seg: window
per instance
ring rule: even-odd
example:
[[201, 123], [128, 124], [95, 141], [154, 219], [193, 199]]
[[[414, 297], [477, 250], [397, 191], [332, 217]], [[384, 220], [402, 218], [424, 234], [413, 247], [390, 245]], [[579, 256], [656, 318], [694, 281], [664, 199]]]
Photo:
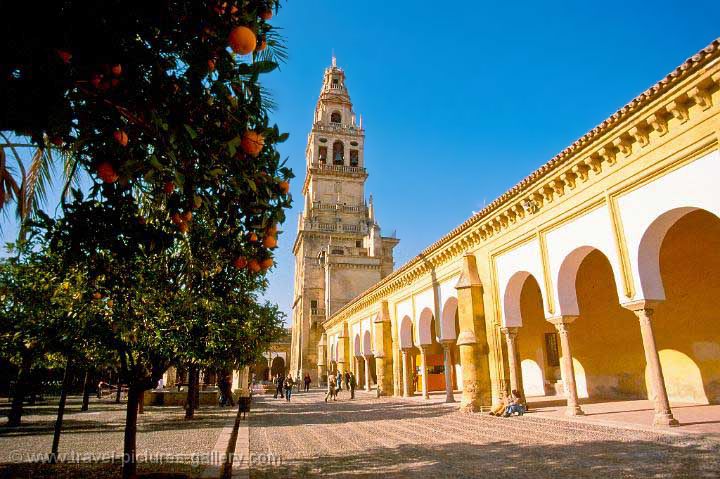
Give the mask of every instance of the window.
[[318, 306], [318, 304], [317, 300], [311, 300], [311, 309], [316, 310]]
[[327, 151], [328, 151], [326, 146], [320, 146], [319, 148], [318, 155], [320, 164], [321, 163], [325, 163], [327, 158]]
[[332, 249], [331, 253], [333, 254], [340, 255], [344, 255], [344, 250], [340, 249]]
[[558, 338], [556, 333], [545, 333], [545, 341], [547, 360], [549, 366], [555, 367], [559, 366], [559, 357], [558, 342]]
[[350, 166], [357, 167], [359, 164], [359, 157], [358, 150], [350, 150]]
[[333, 165], [344, 165], [344, 144], [340, 141], [336, 141], [333, 145]]
[[356, 247], [361, 248], [363, 247], [362, 240], [356, 240]]
[[333, 123], [341, 123], [342, 119], [340, 112], [336, 111], [335, 111], [331, 114], [331, 118], [330, 121]]
[[332, 81], [332, 88], [338, 88], [339, 82], [337, 78], [333, 78]]

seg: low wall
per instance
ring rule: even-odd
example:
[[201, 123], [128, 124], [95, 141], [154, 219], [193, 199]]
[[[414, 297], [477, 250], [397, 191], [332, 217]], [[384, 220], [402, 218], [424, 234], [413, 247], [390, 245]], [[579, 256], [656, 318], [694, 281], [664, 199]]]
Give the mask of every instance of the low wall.
[[[151, 390], [144, 393], [144, 405], [149, 406], [184, 406], [187, 398], [187, 391], [167, 390]], [[200, 405], [210, 406], [219, 404], [219, 393], [216, 389], [209, 391], [200, 391]]]

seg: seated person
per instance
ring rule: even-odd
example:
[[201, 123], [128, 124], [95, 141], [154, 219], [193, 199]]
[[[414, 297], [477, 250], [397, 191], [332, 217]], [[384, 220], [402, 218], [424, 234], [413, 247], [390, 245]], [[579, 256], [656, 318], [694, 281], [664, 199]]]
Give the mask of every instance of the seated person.
[[505, 411], [504, 417], [508, 417], [516, 413], [521, 416], [525, 413], [525, 409], [522, 398], [517, 390], [512, 390], [510, 397], [509, 396], [510, 401]]
[[492, 408], [489, 414], [493, 416], [502, 416], [506, 410], [510, 403], [510, 396], [505, 395], [500, 403]]

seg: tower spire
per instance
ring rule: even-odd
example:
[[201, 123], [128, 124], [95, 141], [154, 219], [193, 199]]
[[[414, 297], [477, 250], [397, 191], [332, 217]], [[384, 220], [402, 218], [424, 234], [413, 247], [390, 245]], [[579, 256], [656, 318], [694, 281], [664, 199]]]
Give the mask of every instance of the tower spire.
[[333, 68], [337, 67], [336, 57], [334, 51], [334, 49], [332, 49], [332, 59], [331, 64]]

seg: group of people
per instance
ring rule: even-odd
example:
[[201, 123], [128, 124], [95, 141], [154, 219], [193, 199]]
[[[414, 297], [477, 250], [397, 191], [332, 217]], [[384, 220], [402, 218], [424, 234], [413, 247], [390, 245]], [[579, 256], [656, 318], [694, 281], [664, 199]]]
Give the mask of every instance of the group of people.
[[[285, 377], [281, 374], [277, 374], [273, 379], [276, 389], [274, 396], [274, 398], [285, 398], [287, 402], [290, 402], [293, 386], [297, 386], [299, 391], [301, 381], [298, 373], [297, 379], [293, 379], [289, 373]], [[309, 373], [306, 373], [302, 381], [304, 385], [304, 391], [308, 392], [312, 381]]]
[[325, 402], [326, 402], [330, 399], [336, 401], [338, 393], [342, 388], [343, 382], [344, 382], [346, 390], [350, 392], [350, 399], [354, 399], [355, 395], [355, 391], [357, 384], [354, 373], [351, 372], [339, 373], [331, 373], [328, 377], [328, 387]]
[[515, 414], [522, 416], [526, 411], [526, 406], [520, 393], [516, 390], [512, 390], [510, 395], [507, 395], [502, 402], [496, 406], [491, 410], [490, 415], [502, 417], [509, 417]]

